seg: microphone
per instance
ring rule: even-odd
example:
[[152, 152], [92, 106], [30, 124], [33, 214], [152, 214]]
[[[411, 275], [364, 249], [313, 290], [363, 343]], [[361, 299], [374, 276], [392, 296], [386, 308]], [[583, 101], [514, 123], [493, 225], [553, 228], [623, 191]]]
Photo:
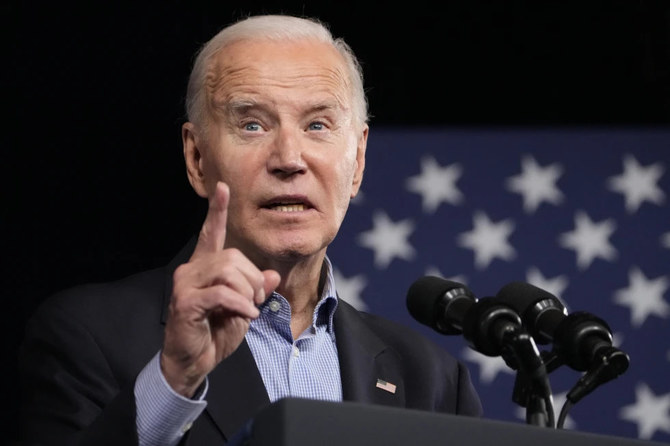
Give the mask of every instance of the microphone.
[[521, 319], [512, 307], [492, 297], [479, 299], [463, 284], [431, 275], [418, 278], [410, 287], [407, 294], [407, 307], [411, 315], [419, 322], [432, 328], [439, 333], [447, 335], [463, 334], [472, 348], [488, 356], [497, 356], [502, 354], [503, 347], [507, 341], [505, 337], [518, 332], [522, 327]]
[[555, 353], [569, 366], [578, 371], [584, 371], [607, 362], [610, 379], [623, 373], [629, 365], [628, 355], [612, 346], [612, 337], [610, 328], [605, 321], [587, 312], [574, 312], [568, 315], [565, 308], [558, 298], [546, 291], [528, 283], [517, 281], [503, 286], [496, 296], [517, 311], [525, 325], [537, 342], [541, 344], [553, 342]]
[[509, 367], [519, 371], [518, 378], [523, 385], [516, 391], [513, 399], [521, 405], [527, 407], [527, 422], [542, 426], [554, 426], [554, 418], [552, 394], [544, 363], [533, 339], [524, 328], [520, 317], [512, 307], [493, 297], [486, 297], [478, 300], [472, 292], [463, 284], [434, 276], [425, 276], [416, 280], [408, 289], [406, 305], [411, 315], [419, 322], [432, 328], [439, 333], [449, 335], [462, 333], [471, 348], [488, 356], [502, 356]]
[[462, 334], [462, 322], [467, 312], [477, 300], [474, 294], [463, 284], [434, 276], [424, 276], [413, 283], [408, 290], [406, 303], [409, 312], [415, 320], [432, 328], [439, 333], [447, 335]]
[[553, 350], [543, 358], [549, 372], [564, 363], [578, 371], [586, 371], [568, 393], [557, 422], [557, 427], [562, 428], [570, 408], [601, 385], [619, 376], [627, 370], [629, 363], [629, 358], [627, 354], [612, 346], [611, 330], [605, 321], [587, 312], [575, 312], [568, 314], [561, 302], [549, 292], [528, 283], [516, 281], [508, 284], [501, 288], [497, 295], [501, 300], [514, 307], [533, 336], [541, 343], [554, 342]]

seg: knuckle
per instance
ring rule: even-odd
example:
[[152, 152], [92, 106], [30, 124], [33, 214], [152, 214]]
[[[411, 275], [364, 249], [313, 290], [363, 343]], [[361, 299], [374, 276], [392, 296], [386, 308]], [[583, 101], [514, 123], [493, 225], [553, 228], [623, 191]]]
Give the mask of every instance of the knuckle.
[[193, 288], [193, 265], [188, 262], [177, 267], [173, 273], [173, 281], [172, 288], [171, 305], [176, 309], [183, 309], [188, 303], [190, 293]]
[[173, 290], [173, 292], [170, 303], [169, 307], [171, 315], [176, 315], [184, 312], [187, 307], [187, 303], [188, 299], [185, 298], [184, 295], [177, 290]]
[[228, 248], [223, 251], [224, 253], [224, 258], [228, 260], [229, 261], [239, 261], [242, 257], [243, 259], [243, 255], [242, 253], [238, 248], [232, 247], [233, 248]]
[[228, 262], [223, 264], [220, 268], [220, 272], [223, 282], [227, 284], [231, 284], [235, 276], [238, 272], [234, 265]]
[[189, 267], [189, 263], [185, 263], [180, 265], [174, 270], [173, 275], [173, 282], [176, 283], [181, 281], [188, 273]]

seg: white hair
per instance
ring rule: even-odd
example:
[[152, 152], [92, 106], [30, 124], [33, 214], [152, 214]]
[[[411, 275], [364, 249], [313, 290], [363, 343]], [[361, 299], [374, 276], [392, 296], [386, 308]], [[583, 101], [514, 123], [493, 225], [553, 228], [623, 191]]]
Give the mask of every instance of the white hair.
[[364, 89], [362, 67], [349, 45], [341, 38], [334, 38], [327, 26], [316, 18], [304, 18], [286, 15], [259, 15], [245, 18], [224, 28], [201, 47], [197, 54], [189, 79], [185, 103], [187, 118], [192, 122], [201, 125], [206, 123], [207, 97], [205, 86], [209, 64], [213, 56], [225, 47], [235, 42], [246, 39], [290, 40], [313, 39], [331, 44], [339, 52], [346, 62], [348, 82], [351, 88], [351, 96], [353, 105], [354, 119], [359, 127], [368, 122], [368, 104]]

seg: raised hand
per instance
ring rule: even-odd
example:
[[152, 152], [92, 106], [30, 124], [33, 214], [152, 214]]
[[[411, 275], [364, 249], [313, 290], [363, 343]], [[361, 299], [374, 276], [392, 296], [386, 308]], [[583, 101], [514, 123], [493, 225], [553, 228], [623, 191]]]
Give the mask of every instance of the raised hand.
[[234, 248], [224, 249], [228, 206], [230, 194], [228, 186], [220, 181], [209, 201], [209, 208], [194, 251], [188, 262], [178, 267], [174, 274], [173, 289], [161, 358], [161, 369], [167, 381], [175, 391], [190, 398], [207, 375], [224, 359], [236, 350], [242, 341], [249, 327], [250, 321], [259, 315], [258, 305], [279, 285], [280, 277], [276, 271], [269, 270], [261, 271], [240, 251]]

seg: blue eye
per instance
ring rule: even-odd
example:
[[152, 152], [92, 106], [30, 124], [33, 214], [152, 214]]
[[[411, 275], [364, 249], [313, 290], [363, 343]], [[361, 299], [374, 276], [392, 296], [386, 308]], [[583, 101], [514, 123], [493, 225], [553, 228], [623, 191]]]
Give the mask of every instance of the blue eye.
[[251, 123], [246, 123], [244, 127], [246, 131], [256, 131], [260, 130], [260, 125], [256, 122], [249, 122]]
[[314, 122], [309, 124], [309, 129], [312, 130], [321, 130], [324, 128], [324, 124], [320, 122]]

